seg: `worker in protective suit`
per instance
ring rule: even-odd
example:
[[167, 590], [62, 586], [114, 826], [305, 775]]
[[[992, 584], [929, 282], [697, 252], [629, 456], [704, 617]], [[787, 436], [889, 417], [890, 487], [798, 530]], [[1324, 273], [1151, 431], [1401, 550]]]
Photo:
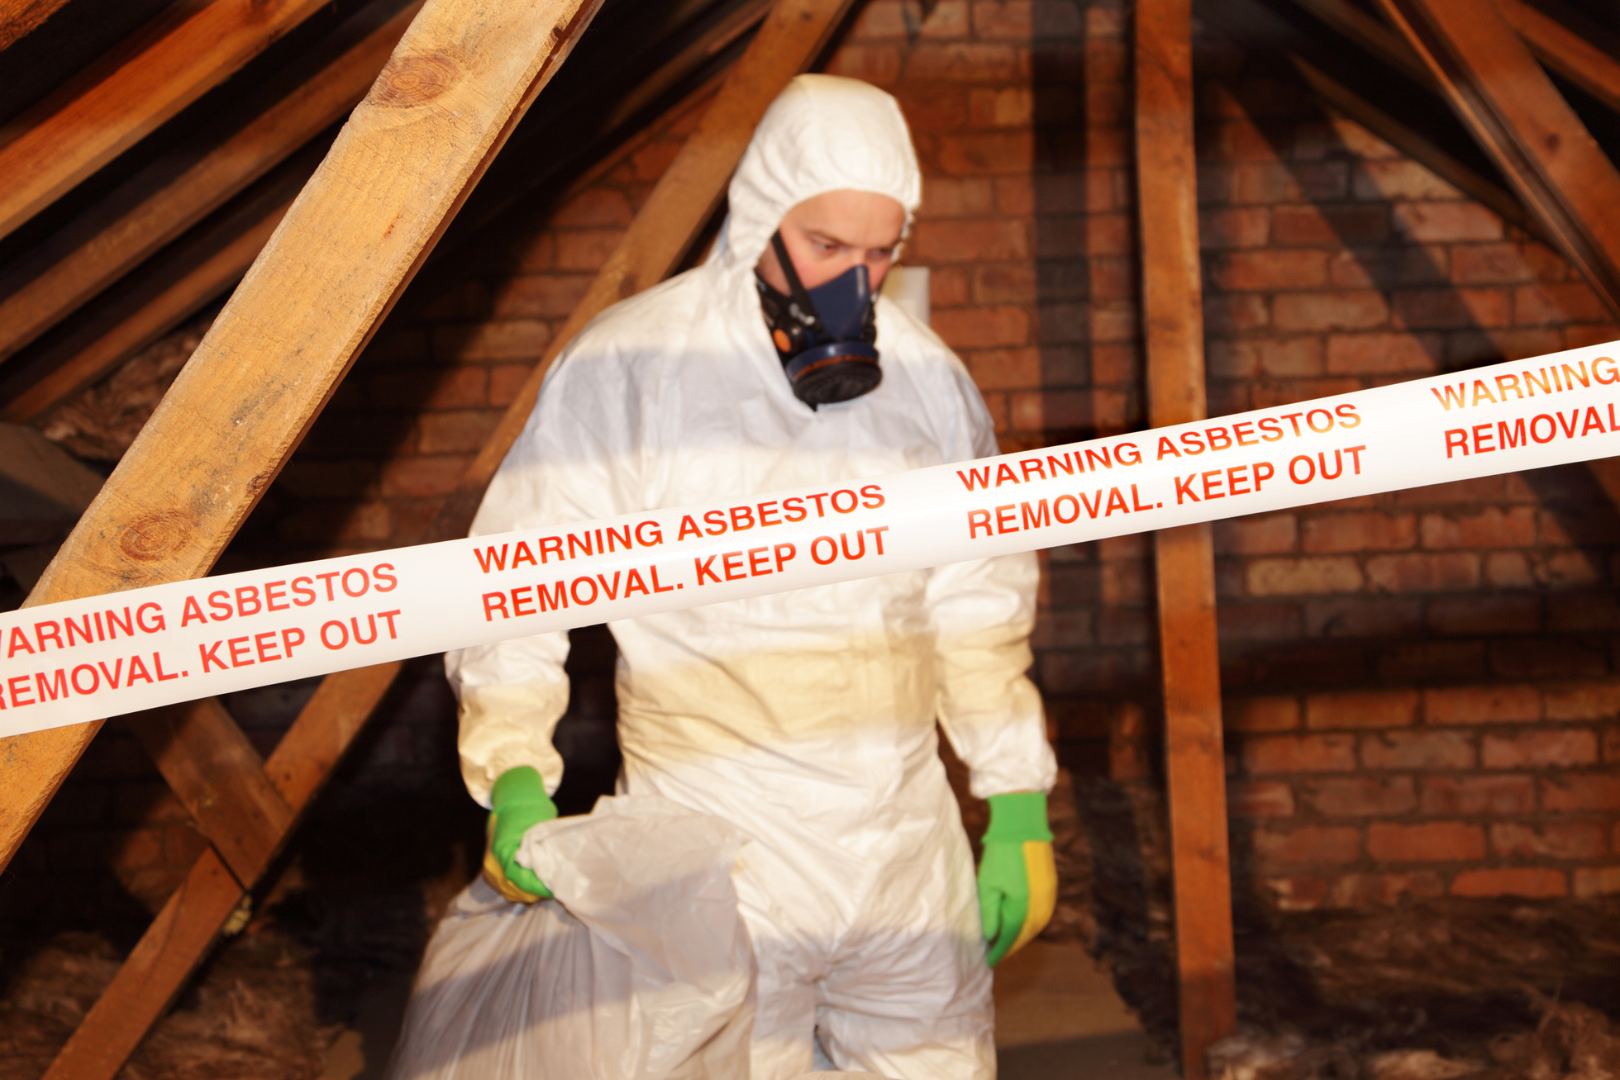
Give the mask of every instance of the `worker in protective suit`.
[[[794, 1077], [811, 1069], [817, 1045], [835, 1066], [909, 1080], [994, 1077], [990, 965], [1040, 931], [1052, 913], [1056, 884], [1044, 801], [1056, 775], [1037, 692], [1027, 678], [1038, 564], [1027, 553], [788, 592], [614, 623], [623, 793], [651, 793], [723, 818], [751, 835], [735, 879], [759, 967], [752, 1063], [754, 1080]], [[920, 175], [903, 117], [891, 96], [854, 80], [809, 74], [793, 80], [766, 113], [729, 187], [729, 217], [705, 264], [611, 308], [580, 333], [548, 376], [527, 427], [494, 479], [472, 529], [475, 535], [574, 522], [934, 466], [996, 453], [990, 418], [963, 365], [930, 330], [875, 293], [920, 200]], [[461, 701], [459, 747], [471, 794], [492, 809], [486, 876], [511, 899], [547, 896], [543, 883], [514, 857], [525, 829], [556, 814], [550, 800], [563, 768], [550, 736], [567, 703], [566, 635], [557, 632], [449, 653], [446, 668]], [[971, 772], [971, 789], [992, 807], [979, 876], [938, 754], [936, 719]]]

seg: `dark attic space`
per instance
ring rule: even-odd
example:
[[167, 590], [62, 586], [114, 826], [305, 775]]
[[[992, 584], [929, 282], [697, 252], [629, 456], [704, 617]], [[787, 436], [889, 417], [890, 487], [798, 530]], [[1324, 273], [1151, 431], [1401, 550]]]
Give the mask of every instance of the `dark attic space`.
[[[897, 101], [921, 171], [921, 202], [881, 293], [961, 358], [1006, 455], [1088, 440], [1152, 440], [1149, 430], [1441, 377], [1467, 395], [1482, 367], [1580, 349], [1589, 376], [1620, 329], [1620, 13], [1606, 0], [610, 0], [0, 0], [0, 620], [41, 603], [460, 538], [528, 414], [542, 372], [595, 315], [725, 251], [726, 186], [769, 103], [801, 71], [864, 81]], [[996, 1076], [1164, 1080], [1597, 1080], [1620, 1074], [1620, 473], [1612, 457], [1515, 469], [1506, 435], [1488, 474], [1336, 498], [1324, 456], [1316, 502], [1040, 549], [1030, 670], [1058, 771], [1045, 805], [1057, 878], [1045, 930], [993, 969]], [[428, 1074], [389, 1066], [430, 938], [485, 863], [487, 811], [470, 796], [458, 750], [457, 698], [439, 653], [278, 682], [263, 658], [254, 686], [75, 727], [0, 729], [0, 1080], [189, 1078], [340, 1080]], [[616, 726], [629, 663], [606, 624], [570, 631], [568, 703], [551, 741], [566, 766], [554, 806], [577, 824], [625, 772]], [[22, 724], [46, 682], [0, 621], [0, 723]], [[972, 765], [942, 737], [940, 754], [978, 863], [992, 811], [969, 791]], [[724, 1031], [688, 1063], [646, 1076], [711, 1076]], [[1469, 428], [1451, 462], [1481, 464], [1498, 433]], [[455, 37], [429, 64], [406, 48], [419, 33]], [[479, 103], [434, 111], [466, 82]], [[1601, 376], [1579, 400], [1613, 401]]]

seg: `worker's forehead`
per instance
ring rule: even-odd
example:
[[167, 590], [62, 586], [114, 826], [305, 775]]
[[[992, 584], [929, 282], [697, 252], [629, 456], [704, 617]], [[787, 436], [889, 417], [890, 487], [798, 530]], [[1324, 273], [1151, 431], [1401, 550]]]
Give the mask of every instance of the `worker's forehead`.
[[805, 229], [826, 232], [840, 239], [894, 242], [904, 229], [906, 214], [902, 204], [890, 196], [868, 191], [841, 189], [819, 194], [796, 204], [784, 216], [784, 223]]

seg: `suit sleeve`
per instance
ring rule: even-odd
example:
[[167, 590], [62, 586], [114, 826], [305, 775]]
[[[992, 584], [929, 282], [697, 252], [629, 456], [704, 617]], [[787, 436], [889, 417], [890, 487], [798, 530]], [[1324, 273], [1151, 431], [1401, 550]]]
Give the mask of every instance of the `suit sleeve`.
[[[940, 723], [958, 755], [970, 769], [970, 790], [978, 798], [1018, 791], [1050, 791], [1056, 781], [1056, 760], [1046, 736], [1042, 698], [1027, 674], [1033, 661], [1029, 640], [1035, 620], [1039, 565], [1034, 553], [1023, 553], [942, 566], [932, 571], [927, 592], [935, 636]], [[963, 458], [988, 456], [997, 453], [992, 426], [975, 389], [965, 387]]]
[[[469, 534], [475, 536], [544, 527], [555, 528], [574, 522], [616, 515], [625, 482], [626, 453], [612, 442], [623, 441], [625, 424], [602, 414], [609, 404], [600, 390], [601, 379], [579, 377], [578, 346], [559, 361], [521, 435], [493, 479]], [[564, 668], [569, 646], [566, 632], [553, 632], [445, 653], [446, 674], [459, 700], [458, 748], [463, 779], [472, 797], [487, 807], [494, 782], [506, 770], [525, 765], [538, 769], [550, 793], [562, 782], [563, 761], [551, 742], [554, 731], [569, 702], [569, 682]], [[612, 363], [610, 358], [592, 356], [588, 365], [594, 368]]]

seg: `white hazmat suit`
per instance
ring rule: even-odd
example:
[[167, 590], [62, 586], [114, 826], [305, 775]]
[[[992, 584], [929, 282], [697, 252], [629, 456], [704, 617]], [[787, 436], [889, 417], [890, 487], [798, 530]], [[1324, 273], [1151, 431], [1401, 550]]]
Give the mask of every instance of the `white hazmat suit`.
[[[617, 673], [623, 792], [656, 794], [732, 822], [751, 835], [736, 881], [760, 971], [752, 1058], [754, 1080], [795, 1076], [811, 1068], [813, 1033], [836, 1065], [908, 1080], [993, 1077], [992, 1006], [970, 849], [937, 752], [936, 718], [969, 768], [975, 795], [1050, 790], [1056, 774], [1037, 692], [1026, 676], [1038, 570], [1034, 555], [1017, 555], [770, 595], [610, 624], [620, 650]], [[960, 360], [932, 333], [884, 298], [876, 306], [883, 382], [872, 394], [813, 410], [795, 398], [762, 318], [753, 269], [787, 209], [828, 190], [851, 189], [887, 194], [914, 212], [921, 180], [904, 119], [891, 96], [852, 79], [799, 76], [767, 111], [730, 185], [728, 221], [707, 263], [606, 311], [573, 342], [548, 377], [526, 429], [494, 479], [472, 529], [474, 535], [573, 522], [927, 467], [996, 453], [992, 424]], [[563, 767], [550, 736], [567, 703], [566, 636], [560, 632], [449, 653], [446, 670], [461, 700], [460, 751], [468, 789], [487, 806], [492, 783], [510, 767], [534, 766], [554, 791]]]

